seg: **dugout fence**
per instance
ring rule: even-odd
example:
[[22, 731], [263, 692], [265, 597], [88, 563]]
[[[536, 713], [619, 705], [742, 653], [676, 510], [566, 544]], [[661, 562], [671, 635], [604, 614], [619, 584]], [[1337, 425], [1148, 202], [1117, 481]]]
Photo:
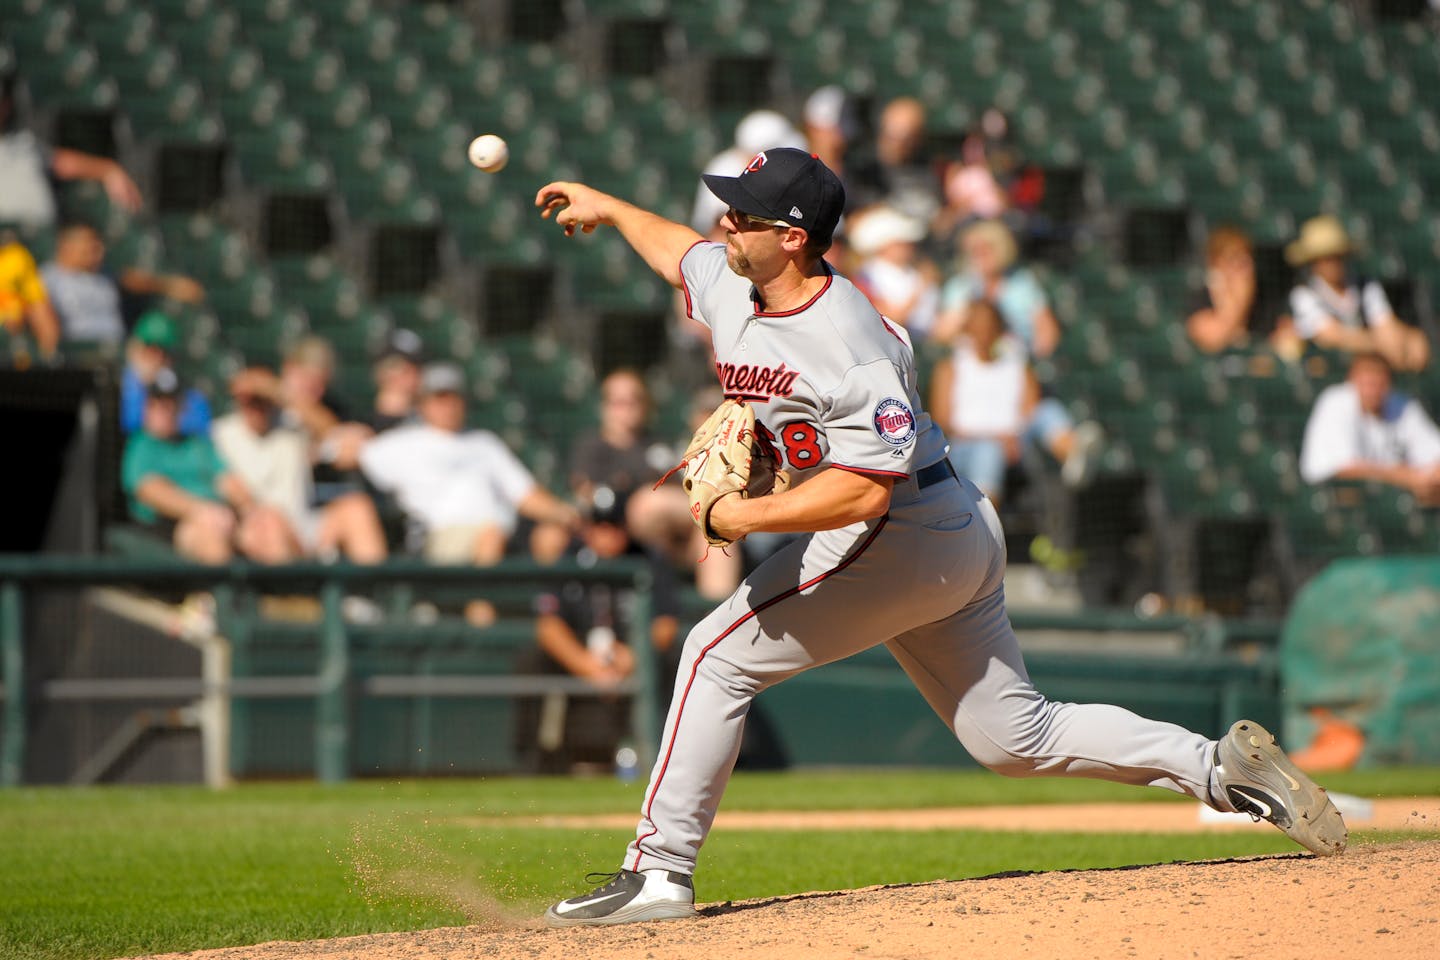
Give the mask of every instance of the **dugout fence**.
[[[171, 559], [0, 555], [0, 787], [29, 782], [99, 783], [124, 761], [128, 779], [227, 782], [234, 776], [312, 776], [331, 783], [362, 774], [512, 772], [522, 740], [512, 728], [516, 699], [595, 695], [595, 687], [573, 677], [515, 671], [516, 652], [534, 645], [529, 597], [575, 577], [634, 591], [630, 642], [638, 664], [634, 675], [604, 694], [629, 698], [631, 731], [642, 762], [653, 760], [658, 728], [656, 662], [649, 645], [650, 578], [646, 565], [619, 561], [602, 569], [511, 563], [485, 570], [397, 562], [375, 567], [309, 564], [264, 567], [246, 563], [211, 568]], [[479, 629], [456, 617], [414, 616], [449, 597], [494, 598], [502, 612], [526, 610]], [[375, 622], [357, 623], [346, 613], [348, 596], [377, 599], [384, 615]], [[427, 767], [426, 745], [439, 755], [466, 759]], [[213, 599], [213, 610], [193, 605], [199, 595]]]
[[[233, 778], [403, 776], [524, 772], [535, 732], [518, 721], [520, 701], [539, 704], [597, 693], [585, 680], [530, 672], [516, 654], [535, 647], [531, 601], [536, 592], [574, 578], [634, 590], [633, 624], [647, 624], [652, 603], [645, 565], [620, 562], [600, 569], [511, 563], [483, 571], [396, 561], [377, 568], [321, 565], [201, 567], [180, 560], [0, 554], [0, 784], [182, 781], [223, 785]], [[1279, 622], [1174, 616], [1144, 618], [1120, 611], [1044, 612], [1015, 610], [1010, 613], [1037, 685], [1057, 699], [1112, 702], [1199, 730], [1218, 732], [1237, 715], [1278, 723], [1280, 680], [1274, 649]], [[970, 763], [883, 648], [790, 679], [761, 696], [751, 716], [749, 755], [761, 766], [873, 765], [962, 766]], [[642, 628], [630, 628], [638, 673], [608, 694], [629, 699], [630, 725], [642, 770], [653, 758], [670, 686]], [[482, 630], [453, 615], [417, 619], [416, 609], [479, 595], [495, 601], [503, 616]], [[346, 616], [347, 596], [374, 597], [384, 614], [377, 622], [356, 623]], [[709, 605], [693, 595], [683, 606], [680, 629], [702, 617]], [[214, 599], [214, 610], [198, 614], [183, 600], [201, 591]]]

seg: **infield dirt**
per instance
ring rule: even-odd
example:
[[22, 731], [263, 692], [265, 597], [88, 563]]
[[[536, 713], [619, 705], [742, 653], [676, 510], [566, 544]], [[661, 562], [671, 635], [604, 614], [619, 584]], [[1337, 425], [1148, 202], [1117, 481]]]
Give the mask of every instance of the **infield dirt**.
[[166, 956], [223, 960], [294, 960], [313, 957], [379, 960], [460, 960], [464, 958], [635, 958], [639, 960], [789, 960], [793, 958], [888, 958], [918, 960], [963, 957], [1155, 958], [1383, 958], [1390, 960], [1436, 957], [1440, 938], [1440, 840], [1354, 846], [1342, 857], [1320, 859], [1301, 854], [1127, 868], [1010, 875], [702, 905], [698, 919], [603, 929], [547, 930], [495, 921], [472, 926], [301, 943], [280, 943]]

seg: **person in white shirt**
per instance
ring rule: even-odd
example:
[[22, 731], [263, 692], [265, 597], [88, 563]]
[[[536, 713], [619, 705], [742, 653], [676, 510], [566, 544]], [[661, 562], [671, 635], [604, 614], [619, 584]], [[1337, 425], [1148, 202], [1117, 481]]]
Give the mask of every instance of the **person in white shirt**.
[[402, 509], [425, 531], [425, 555], [432, 563], [492, 565], [500, 560], [519, 517], [576, 529], [579, 513], [544, 489], [496, 434], [482, 430], [467, 430], [464, 373], [454, 364], [440, 363], [427, 366], [421, 376], [420, 423], [392, 427], [366, 444], [360, 454], [360, 466], [369, 480], [382, 490], [394, 494]]
[[950, 356], [937, 363], [932, 380], [929, 407], [932, 418], [951, 439], [949, 458], [957, 473], [972, 480], [989, 498], [998, 503], [1008, 466], [1018, 462], [1026, 442], [1040, 446], [1061, 463], [1061, 477], [1068, 486], [1081, 486], [1089, 479], [1102, 436], [1099, 425], [1089, 421], [1076, 426], [1062, 404], [1056, 398], [1043, 398], [1023, 340], [1008, 331], [996, 305], [986, 300], [976, 300], [966, 309], [965, 334]]
[[910, 330], [915, 340], [927, 336], [934, 323], [939, 303], [939, 275], [933, 264], [920, 257], [918, 244], [927, 234], [924, 224], [888, 206], [878, 205], [857, 215], [849, 232], [850, 246], [861, 259], [853, 277], [856, 284], [867, 295], [878, 312]]
[[1317, 399], [1306, 426], [1300, 460], [1300, 474], [1305, 481], [1314, 485], [1330, 480], [1373, 480], [1410, 490], [1424, 505], [1440, 504], [1440, 430], [1418, 402], [1392, 389], [1392, 373], [1385, 359], [1377, 353], [1359, 353], [1353, 358], [1346, 382], [1327, 387]]
[[197, 304], [205, 299], [205, 288], [191, 277], [175, 274], [161, 274], [133, 265], [113, 274], [103, 269], [106, 250], [104, 239], [92, 224], [70, 221], [57, 232], [54, 258], [40, 269], [44, 282], [62, 325], [63, 336], [66, 341], [103, 345], [117, 351], [123, 344], [126, 334], [122, 308], [122, 293], [165, 297], [184, 303]]
[[343, 555], [354, 563], [369, 564], [384, 562], [389, 552], [374, 504], [367, 495], [356, 490], [337, 497], [318, 509], [312, 506], [314, 493], [308, 442], [298, 430], [282, 425], [278, 418], [280, 383], [274, 372], [259, 366], [241, 370], [230, 382], [235, 411], [218, 419], [210, 429], [213, 442], [228, 471], [242, 482], [266, 517], [264, 541], [245, 553], [263, 562], [284, 563], [302, 557]]
[[1423, 369], [1430, 358], [1430, 345], [1422, 331], [1399, 321], [1380, 283], [1350, 274], [1345, 259], [1355, 250], [1341, 222], [1333, 216], [1323, 215], [1304, 222], [1298, 239], [1285, 247], [1286, 261], [1296, 268], [1308, 268], [1308, 277], [1291, 291], [1290, 304], [1296, 333], [1303, 339], [1314, 341], [1318, 346], [1350, 352], [1378, 351], [1394, 369], [1412, 371]]

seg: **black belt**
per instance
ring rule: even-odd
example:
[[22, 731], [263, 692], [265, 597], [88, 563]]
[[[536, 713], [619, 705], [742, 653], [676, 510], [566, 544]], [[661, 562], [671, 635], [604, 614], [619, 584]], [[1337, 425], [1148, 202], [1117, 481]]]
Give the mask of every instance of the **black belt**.
[[953, 478], [959, 480], [951, 462], [947, 459], [942, 459], [916, 472], [917, 489], [923, 489], [940, 482]]

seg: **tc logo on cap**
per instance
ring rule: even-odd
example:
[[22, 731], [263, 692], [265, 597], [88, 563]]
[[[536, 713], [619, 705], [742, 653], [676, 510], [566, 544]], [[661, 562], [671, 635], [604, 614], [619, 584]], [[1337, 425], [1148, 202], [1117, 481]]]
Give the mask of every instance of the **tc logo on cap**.
[[767, 161], [767, 157], [765, 152], [760, 152], [753, 158], [745, 168], [745, 172], [752, 173], [757, 171], [765, 165]]

